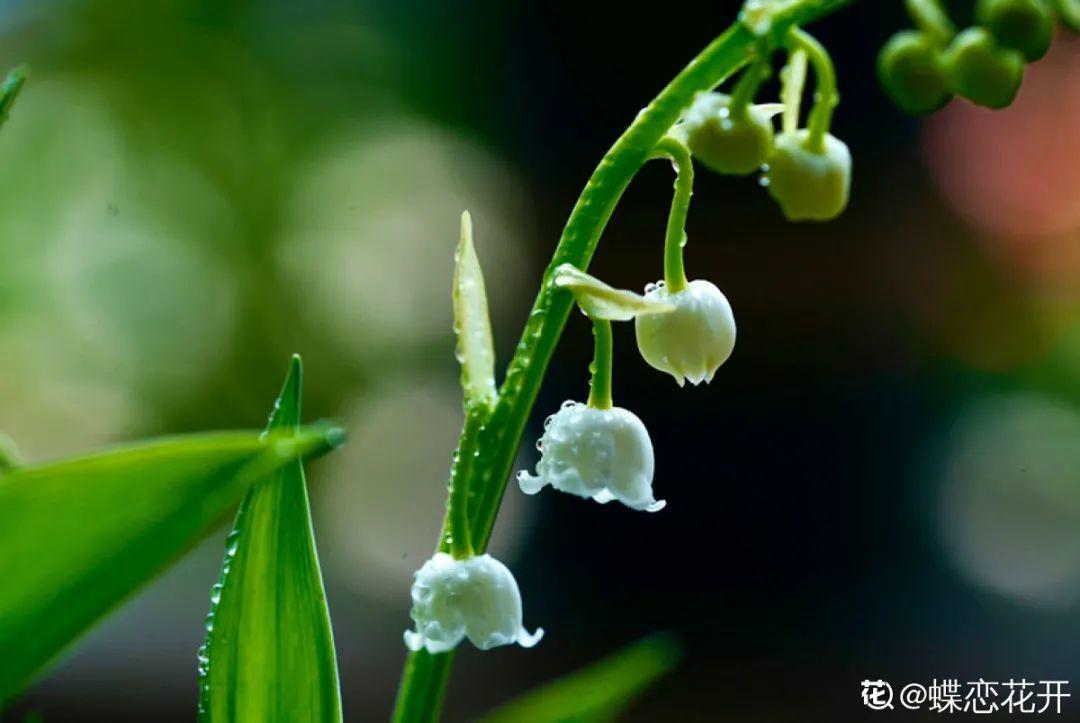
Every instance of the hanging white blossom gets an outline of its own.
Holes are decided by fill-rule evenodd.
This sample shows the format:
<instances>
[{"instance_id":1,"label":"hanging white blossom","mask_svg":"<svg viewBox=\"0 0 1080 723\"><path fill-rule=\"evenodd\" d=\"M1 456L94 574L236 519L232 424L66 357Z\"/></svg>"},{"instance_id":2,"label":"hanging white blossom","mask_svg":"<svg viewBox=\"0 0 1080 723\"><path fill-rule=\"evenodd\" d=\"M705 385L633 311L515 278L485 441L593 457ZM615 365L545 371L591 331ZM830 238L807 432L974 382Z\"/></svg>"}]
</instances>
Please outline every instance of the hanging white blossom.
<instances>
[{"instance_id":1,"label":"hanging white blossom","mask_svg":"<svg viewBox=\"0 0 1080 723\"><path fill-rule=\"evenodd\" d=\"M654 461L652 444L644 425L637 416L623 408L598 409L579 402L566 401L558 412L546 420L544 433L538 445L541 453L535 476L523 471L518 474L519 485L525 494L537 494L546 484L564 492L606 503L616 500L633 509L655 512L663 508L667 502L654 500L652 489Z\"/></svg>"},{"instance_id":2,"label":"hanging white blossom","mask_svg":"<svg viewBox=\"0 0 1080 723\"><path fill-rule=\"evenodd\" d=\"M635 324L636 337L640 353L651 366L672 375L681 387L687 379L693 384L711 381L716 371L730 356L734 348L736 337L736 327L731 307L723 293L711 282L701 279L692 281L683 290L672 293L662 282L646 288L646 297L673 305L676 309L668 314L637 317Z\"/></svg>"},{"instance_id":3,"label":"hanging white blossom","mask_svg":"<svg viewBox=\"0 0 1080 723\"><path fill-rule=\"evenodd\" d=\"M466 637L478 648L483 650L516 643L528 649L538 643L544 633L541 628L530 634L522 625L522 603L519 588L510 570L499 561L487 554L460 560L440 551L427 561L415 574L411 591L412 607L410 614L415 623L415 629L404 632L405 645L414 652L424 648L430 653L442 653L453 649Z\"/></svg>"}]
</instances>

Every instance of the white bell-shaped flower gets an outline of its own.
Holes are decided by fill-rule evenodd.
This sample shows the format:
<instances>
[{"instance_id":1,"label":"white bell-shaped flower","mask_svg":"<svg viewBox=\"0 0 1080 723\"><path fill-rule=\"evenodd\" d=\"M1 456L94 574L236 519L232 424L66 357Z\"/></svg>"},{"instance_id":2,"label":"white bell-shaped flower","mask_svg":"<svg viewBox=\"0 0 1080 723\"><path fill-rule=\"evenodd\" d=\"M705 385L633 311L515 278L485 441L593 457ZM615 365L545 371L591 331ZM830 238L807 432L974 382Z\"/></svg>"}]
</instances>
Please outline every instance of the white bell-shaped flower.
<instances>
[{"instance_id":1,"label":"white bell-shaped flower","mask_svg":"<svg viewBox=\"0 0 1080 723\"><path fill-rule=\"evenodd\" d=\"M696 385L703 381L710 383L716 371L731 355L736 341L736 327L731 307L723 293L711 282L699 279L690 282L685 289L673 293L661 282L647 286L645 297L674 305L675 310L667 314L645 315L635 318L635 330L639 350L646 362L658 370L671 374L681 387L686 379Z\"/></svg>"},{"instance_id":2,"label":"white bell-shaped flower","mask_svg":"<svg viewBox=\"0 0 1080 723\"><path fill-rule=\"evenodd\" d=\"M484 650L515 643L527 648L534 646L543 636L542 628L531 634L522 625L522 600L517 583L509 569L499 561L487 554L460 560L440 551L427 561L415 574L411 591L412 607L410 614L415 623L415 629L404 633L405 644L412 652L424 648L430 653L441 653L453 649L466 637L478 648Z\"/></svg>"},{"instance_id":3,"label":"white bell-shaped flower","mask_svg":"<svg viewBox=\"0 0 1080 723\"><path fill-rule=\"evenodd\" d=\"M616 500L633 509L655 512L663 508L667 502L654 500L652 489L654 458L651 440L643 424L637 416L625 409L617 407L601 409L577 402L567 400L557 412L546 420L544 433L538 444L541 454L534 476L522 470L517 477L524 494L534 495L547 485L564 492L606 503Z\"/></svg>"},{"instance_id":4,"label":"white bell-shaped flower","mask_svg":"<svg viewBox=\"0 0 1080 723\"><path fill-rule=\"evenodd\" d=\"M820 152L807 147L810 132L804 129L777 136L773 152L769 159L763 182L779 205L786 218L791 221L809 220L826 221L837 217L847 206L851 180L852 159L847 144L829 133L823 138L824 146Z\"/></svg>"}]
</instances>

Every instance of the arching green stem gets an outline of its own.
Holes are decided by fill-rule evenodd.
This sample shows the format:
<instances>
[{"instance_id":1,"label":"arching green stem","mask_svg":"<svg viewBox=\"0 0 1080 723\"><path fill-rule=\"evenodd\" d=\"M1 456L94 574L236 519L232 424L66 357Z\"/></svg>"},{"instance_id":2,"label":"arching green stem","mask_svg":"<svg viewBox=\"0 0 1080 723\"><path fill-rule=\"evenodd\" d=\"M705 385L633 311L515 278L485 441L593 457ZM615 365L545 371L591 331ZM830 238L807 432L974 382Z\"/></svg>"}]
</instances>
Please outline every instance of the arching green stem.
<instances>
[{"instance_id":1,"label":"arching green stem","mask_svg":"<svg viewBox=\"0 0 1080 723\"><path fill-rule=\"evenodd\" d=\"M956 28L939 0L905 0L905 5L908 13L915 25L941 46L948 44L956 33Z\"/></svg>"},{"instance_id":2,"label":"arching green stem","mask_svg":"<svg viewBox=\"0 0 1080 723\"><path fill-rule=\"evenodd\" d=\"M613 337L611 322L605 319L593 319L593 331L595 339L594 358L590 367L592 374L588 405L597 409L604 410L609 409L613 406L612 393Z\"/></svg>"},{"instance_id":3,"label":"arching green stem","mask_svg":"<svg viewBox=\"0 0 1080 723\"><path fill-rule=\"evenodd\" d=\"M476 458L479 428L488 411L477 403L466 407L466 418L463 433L454 457L453 469L451 475L448 509L449 523L446 534L448 541L450 552L455 559L466 559L475 555L469 518L469 486L472 476L470 472Z\"/></svg>"},{"instance_id":4,"label":"arching green stem","mask_svg":"<svg viewBox=\"0 0 1080 723\"><path fill-rule=\"evenodd\" d=\"M815 102L809 116L808 125L809 132L806 142L806 147L816 153L824 152L824 139L829 130L834 109L838 102L838 97L835 73L831 59L823 45L809 34L798 28L792 28L788 35L789 49L805 51L815 72Z\"/></svg>"},{"instance_id":5,"label":"arching green stem","mask_svg":"<svg viewBox=\"0 0 1080 723\"><path fill-rule=\"evenodd\" d=\"M586 271L602 232L628 184L697 93L714 88L749 61L761 37L739 21L705 48L635 119L600 162L575 205L541 283L540 290L510 365L495 408L477 427L479 456L468 470L469 488L474 494L469 510L473 547L480 553L486 549L518 448L552 354L574 303L571 292L551 286L551 276L562 263L570 263ZM421 650L408 656L393 715L394 723L429 723L439 718L443 693L452 663L452 653L433 655ZM809 23L848 4L854 0L793 0L769 17L766 31L772 41L779 41L791 26ZM439 550L449 551L445 533L440 536ZM467 474L461 467L454 476Z\"/></svg>"},{"instance_id":6,"label":"arching green stem","mask_svg":"<svg viewBox=\"0 0 1080 723\"><path fill-rule=\"evenodd\" d=\"M674 136L668 134L658 143L653 157L666 157L672 160L676 173L673 199L671 205L665 234L664 261L665 284L670 292L676 293L686 288L688 283L684 265L684 250L687 240L685 228L691 198L693 191L694 171L691 153L682 141Z\"/></svg>"}]
</instances>

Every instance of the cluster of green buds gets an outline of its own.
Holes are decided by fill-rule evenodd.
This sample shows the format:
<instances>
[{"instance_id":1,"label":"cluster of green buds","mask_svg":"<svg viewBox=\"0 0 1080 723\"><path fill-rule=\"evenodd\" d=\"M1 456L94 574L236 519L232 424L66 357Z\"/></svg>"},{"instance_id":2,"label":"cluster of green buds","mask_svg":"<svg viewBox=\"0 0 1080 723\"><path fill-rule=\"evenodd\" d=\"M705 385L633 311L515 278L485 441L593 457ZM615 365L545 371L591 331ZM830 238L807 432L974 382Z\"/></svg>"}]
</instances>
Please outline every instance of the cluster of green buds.
<instances>
[{"instance_id":1,"label":"cluster of green buds","mask_svg":"<svg viewBox=\"0 0 1080 723\"><path fill-rule=\"evenodd\" d=\"M955 94L981 106L998 109L1011 105L1021 85L1026 64L1042 58L1049 49L1058 16L1070 29L1080 29L1080 0L977 0L974 17L976 24L958 33L950 18L938 0L907 0L907 9L918 29L898 32L883 47L878 60L878 71L884 90L901 109L916 115L929 114L945 106Z\"/></svg>"},{"instance_id":2,"label":"cluster of green buds","mask_svg":"<svg viewBox=\"0 0 1080 723\"><path fill-rule=\"evenodd\" d=\"M781 103L753 104L754 97L761 85L770 76L772 47L766 34L749 66L738 78L730 94L714 91L699 94L682 120L672 131L672 138L686 144L695 159L711 170L722 174L747 175L762 170L761 182L789 220L832 220L847 206L851 174L851 157L846 145L829 132L833 111L838 101L834 68L825 47L803 31L794 27L784 38L789 60L782 73L783 87ZM816 101L804 128L799 128L799 113L808 58L814 69L816 85ZM773 118L780 113L783 117L780 133L776 132Z\"/></svg>"}]
</instances>

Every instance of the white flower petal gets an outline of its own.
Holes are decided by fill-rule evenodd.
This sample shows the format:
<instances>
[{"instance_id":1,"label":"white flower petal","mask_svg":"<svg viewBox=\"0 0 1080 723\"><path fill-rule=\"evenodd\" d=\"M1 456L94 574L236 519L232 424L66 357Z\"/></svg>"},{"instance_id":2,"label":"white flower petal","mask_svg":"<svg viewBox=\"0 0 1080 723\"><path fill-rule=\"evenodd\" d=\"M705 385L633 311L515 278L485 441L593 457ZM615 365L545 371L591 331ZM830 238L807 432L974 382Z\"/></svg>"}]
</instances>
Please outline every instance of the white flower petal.
<instances>
[{"instance_id":1,"label":"white flower petal","mask_svg":"<svg viewBox=\"0 0 1080 723\"><path fill-rule=\"evenodd\" d=\"M542 635L542 630L530 634L522 625L522 608L520 592L512 573L501 562L486 554L458 561L446 553L437 553L416 573L411 593L413 604L410 614L416 625L415 630L404 632L405 646L414 651L425 649L430 653L448 652L467 637L476 647L485 650L518 642L524 647L533 647Z\"/></svg>"},{"instance_id":2,"label":"white flower petal","mask_svg":"<svg viewBox=\"0 0 1080 723\"><path fill-rule=\"evenodd\" d=\"M736 327L731 307L723 293L711 282L699 279L690 282L685 289L672 294L663 284L649 285L645 297L661 299L675 306L675 311L661 316L639 317L634 324L638 346L643 358L654 368L671 374L681 387L687 379L694 385L710 381L718 368L728 359L734 348L736 337Z\"/></svg>"},{"instance_id":3,"label":"white flower petal","mask_svg":"<svg viewBox=\"0 0 1080 723\"><path fill-rule=\"evenodd\" d=\"M621 408L599 409L577 402L566 402L559 411L548 419L539 445L542 454L534 476L522 471L518 476L519 485L526 494L534 494L547 485L563 492L594 500L603 504L616 500L633 509L652 511L659 508L652 492L654 461L652 444L644 425L633 413Z\"/></svg>"}]
</instances>

